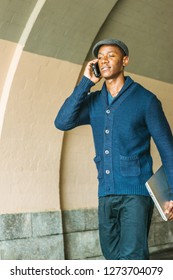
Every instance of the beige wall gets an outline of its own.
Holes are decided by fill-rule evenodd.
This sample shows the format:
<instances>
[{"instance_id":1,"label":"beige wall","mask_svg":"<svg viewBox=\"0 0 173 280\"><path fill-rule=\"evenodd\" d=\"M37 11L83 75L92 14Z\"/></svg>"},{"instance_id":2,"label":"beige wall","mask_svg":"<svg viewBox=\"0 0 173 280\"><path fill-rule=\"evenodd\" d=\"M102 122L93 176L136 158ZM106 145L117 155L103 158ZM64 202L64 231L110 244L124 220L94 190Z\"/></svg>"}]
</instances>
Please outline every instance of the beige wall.
<instances>
[{"instance_id":1,"label":"beige wall","mask_svg":"<svg viewBox=\"0 0 173 280\"><path fill-rule=\"evenodd\" d=\"M29 53L23 52L11 87L4 120L0 142L0 186L1 190L0 203L0 213L13 213L24 212L47 211L52 211L60 209L59 196L59 175L61 148L63 136L62 132L56 130L54 126L54 119L58 108L66 96L68 92L72 91L75 84L75 77L79 75L80 66L70 63L47 57L43 57ZM11 55L12 46L6 43L6 47L7 57ZM8 58L3 65L4 69L8 69ZM66 76L68 83L65 82L62 73L67 73Z\"/></svg>"},{"instance_id":2,"label":"beige wall","mask_svg":"<svg viewBox=\"0 0 173 280\"><path fill-rule=\"evenodd\" d=\"M4 84L8 70L9 66L11 62L12 57L16 47L16 44L14 43L3 40L0 39L0 67L1 71L0 80L0 97L1 99Z\"/></svg>"}]
</instances>

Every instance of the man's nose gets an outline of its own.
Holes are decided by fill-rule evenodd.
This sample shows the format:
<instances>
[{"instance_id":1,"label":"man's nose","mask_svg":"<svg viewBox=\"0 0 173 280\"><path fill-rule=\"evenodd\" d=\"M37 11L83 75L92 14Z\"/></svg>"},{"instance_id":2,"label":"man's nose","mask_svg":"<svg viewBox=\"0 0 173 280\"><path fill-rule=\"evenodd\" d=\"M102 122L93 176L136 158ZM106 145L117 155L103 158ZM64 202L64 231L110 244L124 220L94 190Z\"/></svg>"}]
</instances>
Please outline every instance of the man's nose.
<instances>
[{"instance_id":1,"label":"man's nose","mask_svg":"<svg viewBox=\"0 0 173 280\"><path fill-rule=\"evenodd\" d=\"M108 62L108 57L106 56L104 56L101 61L102 64L106 62Z\"/></svg>"}]
</instances>

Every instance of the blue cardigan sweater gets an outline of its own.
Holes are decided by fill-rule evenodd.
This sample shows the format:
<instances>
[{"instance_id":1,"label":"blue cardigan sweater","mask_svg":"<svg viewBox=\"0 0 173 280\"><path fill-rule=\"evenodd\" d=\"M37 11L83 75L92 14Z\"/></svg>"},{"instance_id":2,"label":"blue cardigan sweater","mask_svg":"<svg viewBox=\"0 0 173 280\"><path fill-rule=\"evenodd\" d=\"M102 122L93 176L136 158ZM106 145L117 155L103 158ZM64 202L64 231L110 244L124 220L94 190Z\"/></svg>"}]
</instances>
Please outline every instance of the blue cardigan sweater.
<instances>
[{"instance_id":1,"label":"blue cardigan sweater","mask_svg":"<svg viewBox=\"0 0 173 280\"><path fill-rule=\"evenodd\" d=\"M98 196L104 196L114 194L143 195L149 195L144 183L153 175L152 166L152 160L150 152L150 141L152 136L157 147L171 188L172 197L173 199L173 137L168 123L165 116L160 102L155 95L134 81L129 77L125 77L125 83L123 87L116 98L115 97L110 105L108 102L108 94L105 83L100 91L89 93L90 88L95 84L84 75L80 82L71 95L65 102L61 108L55 120L55 126L59 129L65 131L76 127L80 125L90 124L92 128L96 153L94 160L98 171L98 179L99 183Z\"/></svg>"}]
</instances>

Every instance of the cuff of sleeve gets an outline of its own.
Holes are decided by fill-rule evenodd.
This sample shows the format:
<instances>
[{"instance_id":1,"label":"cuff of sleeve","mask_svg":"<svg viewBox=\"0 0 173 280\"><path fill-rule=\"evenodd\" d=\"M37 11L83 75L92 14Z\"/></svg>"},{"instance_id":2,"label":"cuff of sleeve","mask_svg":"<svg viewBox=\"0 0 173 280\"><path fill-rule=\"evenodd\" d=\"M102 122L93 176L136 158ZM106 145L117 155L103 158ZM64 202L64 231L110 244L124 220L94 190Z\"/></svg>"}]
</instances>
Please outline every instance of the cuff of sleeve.
<instances>
[{"instance_id":1,"label":"cuff of sleeve","mask_svg":"<svg viewBox=\"0 0 173 280\"><path fill-rule=\"evenodd\" d=\"M90 80L90 79L85 76L84 75L78 85L78 86L82 86L85 91L86 89L89 93L90 88L96 84Z\"/></svg>"},{"instance_id":2,"label":"cuff of sleeve","mask_svg":"<svg viewBox=\"0 0 173 280\"><path fill-rule=\"evenodd\" d=\"M74 96L75 100L80 101L78 100L82 101L84 100L89 92L91 87L95 85L90 79L85 76L84 75L75 89L73 93L73 98Z\"/></svg>"}]
</instances>

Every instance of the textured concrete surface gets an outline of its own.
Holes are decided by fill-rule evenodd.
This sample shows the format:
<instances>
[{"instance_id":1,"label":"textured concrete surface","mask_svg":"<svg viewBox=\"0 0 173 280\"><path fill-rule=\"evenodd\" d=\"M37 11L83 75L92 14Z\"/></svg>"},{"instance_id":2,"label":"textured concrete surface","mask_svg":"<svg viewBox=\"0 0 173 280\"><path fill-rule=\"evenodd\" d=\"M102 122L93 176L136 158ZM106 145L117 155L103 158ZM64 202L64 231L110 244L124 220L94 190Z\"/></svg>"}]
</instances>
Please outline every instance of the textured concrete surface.
<instances>
[{"instance_id":1,"label":"textured concrete surface","mask_svg":"<svg viewBox=\"0 0 173 280\"><path fill-rule=\"evenodd\" d=\"M3 260L49 260L60 259L58 260L64 259L63 246L63 239L62 235L57 235L55 236L48 236L40 238L17 239L5 241L0 242L0 258Z\"/></svg>"},{"instance_id":2,"label":"textured concrete surface","mask_svg":"<svg viewBox=\"0 0 173 280\"><path fill-rule=\"evenodd\" d=\"M104 259L100 248L98 228L97 208L91 209L81 209L69 211L44 212L40 213L29 213L6 215L0 215L0 259L67 259L71 260L76 259ZM173 255L173 222L164 222L160 217L156 209L155 208L149 238L149 243L151 259L172 259Z\"/></svg>"},{"instance_id":3,"label":"textured concrete surface","mask_svg":"<svg viewBox=\"0 0 173 280\"><path fill-rule=\"evenodd\" d=\"M157 252L151 254L150 257L151 260L173 260L173 248L167 248L169 249L164 249Z\"/></svg>"},{"instance_id":4,"label":"textured concrete surface","mask_svg":"<svg viewBox=\"0 0 173 280\"><path fill-rule=\"evenodd\" d=\"M0 259L8 260L11 259L17 260L20 259L36 260L37 259L64 259L64 244L62 232L62 225L61 212L45 212L41 213L32 213L5 215L0 215Z\"/></svg>"}]
</instances>

